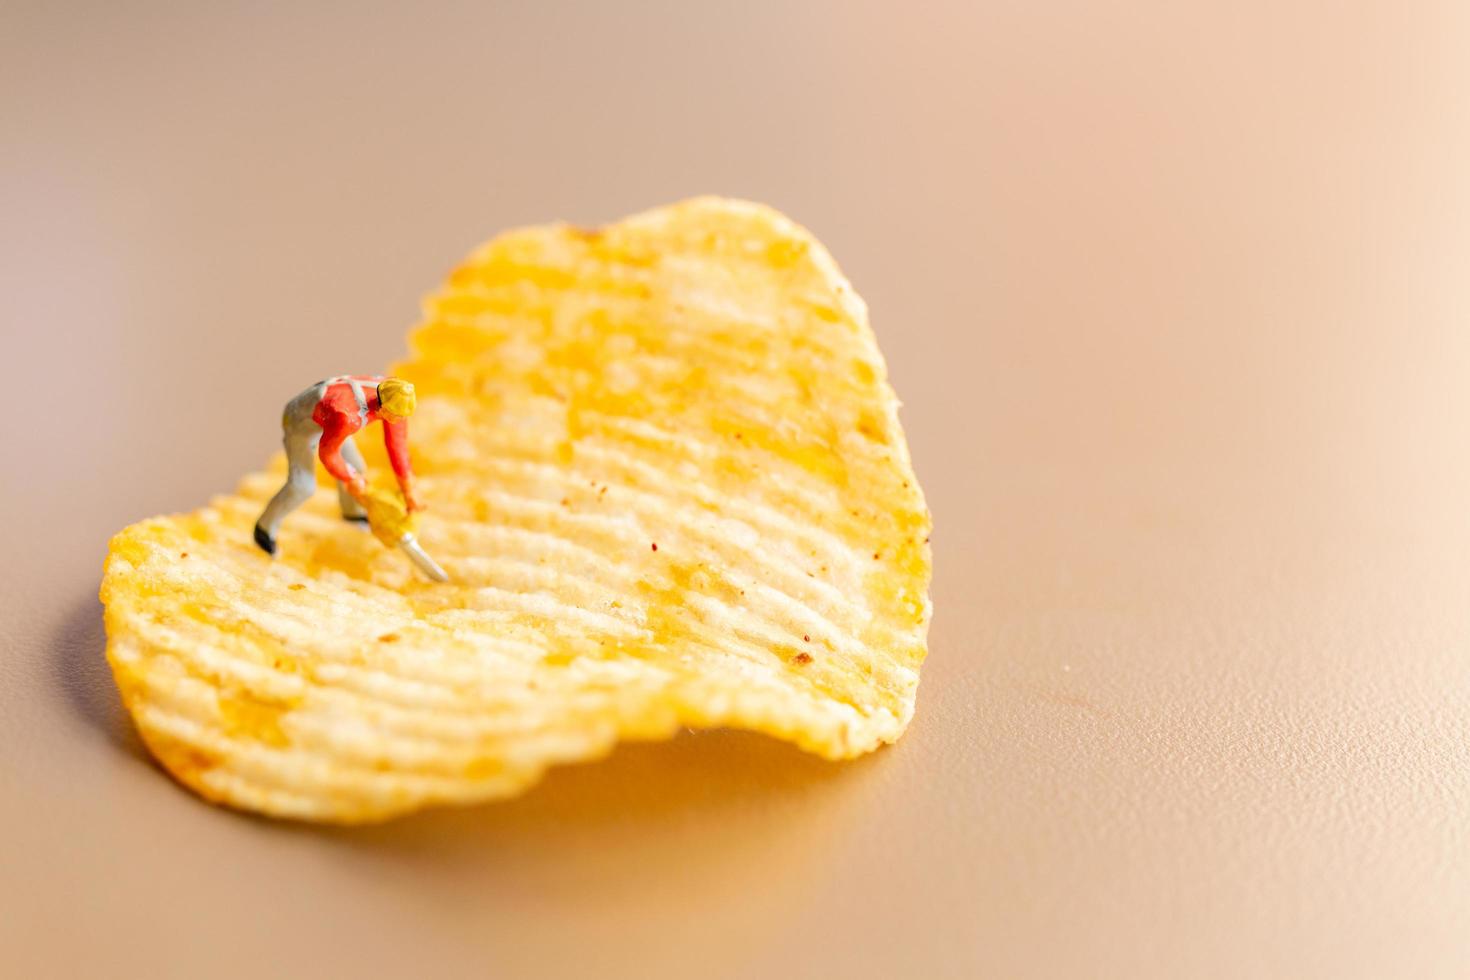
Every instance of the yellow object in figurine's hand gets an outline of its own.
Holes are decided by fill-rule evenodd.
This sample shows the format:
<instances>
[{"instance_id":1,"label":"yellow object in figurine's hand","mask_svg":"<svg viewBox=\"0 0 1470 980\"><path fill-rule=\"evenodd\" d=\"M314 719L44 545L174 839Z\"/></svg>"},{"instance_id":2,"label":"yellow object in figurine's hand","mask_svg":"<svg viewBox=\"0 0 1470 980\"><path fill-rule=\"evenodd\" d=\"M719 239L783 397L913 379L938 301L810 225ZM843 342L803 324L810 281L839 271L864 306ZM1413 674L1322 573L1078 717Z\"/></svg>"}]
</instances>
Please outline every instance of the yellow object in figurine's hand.
<instances>
[{"instance_id":1,"label":"yellow object in figurine's hand","mask_svg":"<svg viewBox=\"0 0 1470 980\"><path fill-rule=\"evenodd\" d=\"M415 533L415 522L398 493L391 490L373 487L368 490L364 504L370 528L375 537L387 547L396 547L406 535Z\"/></svg>"},{"instance_id":2,"label":"yellow object in figurine's hand","mask_svg":"<svg viewBox=\"0 0 1470 980\"><path fill-rule=\"evenodd\" d=\"M824 249L806 232L767 207L705 198L646 213L594 232L559 225L511 232L476 251L428 302L408 360L392 372L415 385L420 403L411 423L419 490L434 509L419 516L415 539L442 561L451 581L435 584L414 571L410 548L386 548L342 519L330 481L282 526L274 563L251 543L252 523L281 480L283 461L198 512L134 524L113 539L103 584L110 659L125 702L150 749L178 779L208 799L274 815L335 822L375 821L433 804L474 802L519 793L550 765L600 757L619 739L667 739L683 726L744 728L767 733L834 760L858 755L901 736L912 714L929 618L929 521L865 309ZM369 504L375 532L386 542L409 520L396 495ZM380 448L365 444L370 472L387 473Z\"/></svg>"}]
</instances>

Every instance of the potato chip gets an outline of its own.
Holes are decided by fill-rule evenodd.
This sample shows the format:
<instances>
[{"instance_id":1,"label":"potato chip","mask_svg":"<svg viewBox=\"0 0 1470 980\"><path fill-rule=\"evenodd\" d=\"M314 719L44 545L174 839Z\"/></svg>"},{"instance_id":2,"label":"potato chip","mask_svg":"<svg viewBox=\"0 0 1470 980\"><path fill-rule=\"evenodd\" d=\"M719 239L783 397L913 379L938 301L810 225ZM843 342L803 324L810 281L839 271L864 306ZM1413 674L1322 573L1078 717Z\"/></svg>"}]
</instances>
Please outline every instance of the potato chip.
<instances>
[{"instance_id":1,"label":"potato chip","mask_svg":"<svg viewBox=\"0 0 1470 980\"><path fill-rule=\"evenodd\" d=\"M251 526L284 475L283 459L199 512L136 523L113 538L102 587L111 663L125 702L150 749L173 775L208 799L277 816L336 822L376 821L433 804L475 802L522 792L552 764L600 758L620 739L666 739L682 726L743 728L767 733L834 760L858 755L899 737L911 718L929 618L930 525L864 305L812 236L765 206L700 198L637 216L598 231L556 225L511 232L478 249L429 300L411 340L412 358L393 369L418 387L410 441L424 501L417 537L452 578L440 585L418 576L403 554L340 518L330 481L283 525L274 562L252 544ZM361 438L371 472L388 473L377 438Z\"/></svg>"}]
</instances>

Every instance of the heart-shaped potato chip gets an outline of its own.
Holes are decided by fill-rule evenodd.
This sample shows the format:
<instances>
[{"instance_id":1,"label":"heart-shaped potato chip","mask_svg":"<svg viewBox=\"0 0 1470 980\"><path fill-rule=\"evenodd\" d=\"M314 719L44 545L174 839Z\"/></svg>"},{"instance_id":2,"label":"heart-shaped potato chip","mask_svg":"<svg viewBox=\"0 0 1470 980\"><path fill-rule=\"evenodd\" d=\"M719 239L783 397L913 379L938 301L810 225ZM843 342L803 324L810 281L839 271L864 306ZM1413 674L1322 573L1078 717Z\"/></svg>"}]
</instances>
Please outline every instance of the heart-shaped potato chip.
<instances>
[{"instance_id":1,"label":"heart-shaped potato chip","mask_svg":"<svg viewBox=\"0 0 1470 980\"><path fill-rule=\"evenodd\" d=\"M767 207L707 197L652 211L596 231L556 225L511 232L478 249L426 303L424 323L411 334L412 358L393 369L419 393L410 440L423 511L417 537L451 576L446 585L420 578L404 556L340 518L330 481L282 527L275 561L252 544L252 524L284 475L283 459L197 513L141 521L113 538L103 583L109 658L126 705L151 751L173 775L207 799L273 815L334 822L376 821L426 806L507 797L534 783L549 765L601 757L620 739L666 739L683 726L743 728L768 733L835 760L896 740L911 718L929 618L930 525L865 308L825 250L805 231ZM364 438L370 472L387 472L383 454Z\"/></svg>"}]
</instances>

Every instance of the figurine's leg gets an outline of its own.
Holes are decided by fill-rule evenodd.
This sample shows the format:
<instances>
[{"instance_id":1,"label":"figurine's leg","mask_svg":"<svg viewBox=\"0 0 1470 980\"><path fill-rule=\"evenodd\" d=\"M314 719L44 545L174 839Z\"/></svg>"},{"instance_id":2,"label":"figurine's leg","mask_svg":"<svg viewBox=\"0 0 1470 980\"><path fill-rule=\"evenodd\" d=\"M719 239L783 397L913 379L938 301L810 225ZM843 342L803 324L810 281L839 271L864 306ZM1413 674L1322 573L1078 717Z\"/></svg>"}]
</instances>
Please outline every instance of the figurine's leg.
<instances>
[{"instance_id":1,"label":"figurine's leg","mask_svg":"<svg viewBox=\"0 0 1470 980\"><path fill-rule=\"evenodd\" d=\"M367 522L366 510L348 493L345 484L338 480L338 489L341 512L344 519L353 521ZM358 473L366 474L366 464L352 437L348 437L341 445L341 454L346 462Z\"/></svg>"},{"instance_id":2,"label":"figurine's leg","mask_svg":"<svg viewBox=\"0 0 1470 980\"><path fill-rule=\"evenodd\" d=\"M316 475L315 470L317 450L321 434L321 429L313 424L309 426L292 426L287 429L284 439L289 468L286 482L270 501L255 526L254 535L257 545L271 555L276 554L276 536L280 525L284 518L311 497L316 488Z\"/></svg>"}]
</instances>

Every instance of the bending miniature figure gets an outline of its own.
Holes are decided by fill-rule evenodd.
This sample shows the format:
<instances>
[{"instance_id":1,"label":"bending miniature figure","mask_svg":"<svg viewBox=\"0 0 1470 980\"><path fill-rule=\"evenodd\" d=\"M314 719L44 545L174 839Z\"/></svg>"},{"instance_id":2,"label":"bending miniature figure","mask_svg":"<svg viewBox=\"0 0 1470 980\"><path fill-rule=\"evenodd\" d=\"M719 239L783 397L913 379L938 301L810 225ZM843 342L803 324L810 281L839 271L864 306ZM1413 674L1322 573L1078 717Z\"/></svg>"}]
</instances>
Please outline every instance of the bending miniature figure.
<instances>
[{"instance_id":1,"label":"bending miniature figure","mask_svg":"<svg viewBox=\"0 0 1470 980\"><path fill-rule=\"evenodd\" d=\"M309 499L316 487L315 463L318 458L338 483L340 511L345 520L368 523L372 511L387 515L380 523L393 525L392 538L425 574L437 581L446 581L445 574L416 543L409 515L424 507L415 489L408 448L407 421L417 407L414 385L397 378L363 375L333 377L313 385L289 401L282 416L283 438L289 470L285 484L272 498L254 527L254 540L259 547L273 557L277 551L277 535L282 520ZM352 437L370 423L381 421L387 456L403 495L403 508L395 515L393 506L371 494L367 483L363 458ZM375 528L382 538L384 528Z\"/></svg>"}]
</instances>

